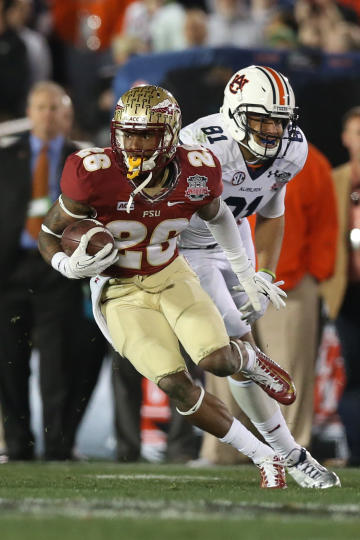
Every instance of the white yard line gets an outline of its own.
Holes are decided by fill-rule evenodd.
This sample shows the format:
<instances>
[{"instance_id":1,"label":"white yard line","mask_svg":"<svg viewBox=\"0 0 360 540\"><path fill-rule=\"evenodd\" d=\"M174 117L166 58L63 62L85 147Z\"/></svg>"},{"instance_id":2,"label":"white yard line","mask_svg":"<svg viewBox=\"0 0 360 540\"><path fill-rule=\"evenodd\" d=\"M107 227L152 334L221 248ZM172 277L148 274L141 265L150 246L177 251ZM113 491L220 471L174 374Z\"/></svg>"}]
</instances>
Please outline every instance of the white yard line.
<instances>
[{"instance_id":1,"label":"white yard line","mask_svg":"<svg viewBox=\"0 0 360 540\"><path fill-rule=\"evenodd\" d=\"M101 479L107 480L111 479L128 480L157 480L186 482L190 480L203 481L219 481L222 479L218 477L194 475L173 475L151 474L101 474L99 475L87 475L88 477L92 477L97 479Z\"/></svg>"},{"instance_id":2,"label":"white yard line","mask_svg":"<svg viewBox=\"0 0 360 540\"><path fill-rule=\"evenodd\" d=\"M235 503L226 500L212 501L199 500L195 503L191 501L180 501L148 500L121 498L113 500L83 500L27 498L22 500L7 499L3 498L0 502L0 512L2 516L29 516L51 518L56 516L80 518L84 517L101 518L122 518L126 517L148 519L174 519L197 520L222 519L226 518L231 520L261 518L277 515L281 521L292 521L296 519L324 519L338 521L348 521L352 519L358 519L360 514L360 505L343 505L297 504L263 503L259 504L251 503Z\"/></svg>"}]
</instances>

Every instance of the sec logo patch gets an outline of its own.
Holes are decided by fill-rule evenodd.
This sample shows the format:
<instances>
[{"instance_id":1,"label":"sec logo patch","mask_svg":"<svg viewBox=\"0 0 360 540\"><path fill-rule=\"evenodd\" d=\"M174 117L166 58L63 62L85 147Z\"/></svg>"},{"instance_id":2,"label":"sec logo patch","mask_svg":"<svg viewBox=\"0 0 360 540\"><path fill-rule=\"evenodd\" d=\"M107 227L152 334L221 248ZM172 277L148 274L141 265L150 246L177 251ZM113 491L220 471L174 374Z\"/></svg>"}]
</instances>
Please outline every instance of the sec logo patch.
<instances>
[{"instance_id":1,"label":"sec logo patch","mask_svg":"<svg viewBox=\"0 0 360 540\"><path fill-rule=\"evenodd\" d=\"M235 185L239 185L243 183L245 179L245 173L241 171L235 173L232 179L232 184Z\"/></svg>"}]
</instances>

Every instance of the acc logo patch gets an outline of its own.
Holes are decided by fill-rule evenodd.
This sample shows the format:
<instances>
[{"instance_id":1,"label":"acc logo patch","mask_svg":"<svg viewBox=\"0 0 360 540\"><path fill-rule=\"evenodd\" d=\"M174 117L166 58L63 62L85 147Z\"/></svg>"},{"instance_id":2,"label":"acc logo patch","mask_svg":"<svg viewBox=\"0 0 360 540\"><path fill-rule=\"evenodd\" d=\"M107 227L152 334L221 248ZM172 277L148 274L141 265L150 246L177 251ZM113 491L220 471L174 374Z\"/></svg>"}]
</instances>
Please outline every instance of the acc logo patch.
<instances>
[{"instance_id":1,"label":"acc logo patch","mask_svg":"<svg viewBox=\"0 0 360 540\"><path fill-rule=\"evenodd\" d=\"M117 211L126 211L127 206L127 202L122 201L118 201L117 204L117 208L116 206ZM130 210L134 210L134 203L132 203L130 209Z\"/></svg>"},{"instance_id":2,"label":"acc logo patch","mask_svg":"<svg viewBox=\"0 0 360 540\"><path fill-rule=\"evenodd\" d=\"M185 192L185 196L192 201L199 201L210 195L210 191L207 186L208 178L197 174L187 178L188 186Z\"/></svg>"},{"instance_id":3,"label":"acc logo patch","mask_svg":"<svg viewBox=\"0 0 360 540\"><path fill-rule=\"evenodd\" d=\"M232 185L239 185L243 183L245 179L245 173L241 171L239 171L235 173L231 181Z\"/></svg>"}]
</instances>

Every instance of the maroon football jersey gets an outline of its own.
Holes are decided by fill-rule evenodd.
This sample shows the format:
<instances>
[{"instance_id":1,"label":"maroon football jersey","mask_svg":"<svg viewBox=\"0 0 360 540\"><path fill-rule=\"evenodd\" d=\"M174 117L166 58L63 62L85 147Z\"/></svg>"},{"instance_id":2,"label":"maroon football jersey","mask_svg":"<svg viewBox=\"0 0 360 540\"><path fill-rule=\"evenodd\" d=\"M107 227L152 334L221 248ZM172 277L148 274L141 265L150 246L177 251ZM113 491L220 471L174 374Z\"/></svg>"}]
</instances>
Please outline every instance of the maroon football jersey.
<instances>
[{"instance_id":1,"label":"maroon football jersey","mask_svg":"<svg viewBox=\"0 0 360 540\"><path fill-rule=\"evenodd\" d=\"M152 274L167 266L178 256L176 237L188 226L191 216L203 206L220 196L222 191L221 167L216 157L207 149L200 147L179 147L172 165L172 180L169 185L153 197L142 191L135 196L129 214L125 211L131 193L135 187L122 173L117 165L111 148L102 149L98 148L85 149L73 154L67 159L63 172L61 182L62 193L71 199L88 204L96 210L96 219L103 223L114 235L116 246L119 250L119 259L117 263L106 270L105 274L114 277L128 277L138 274Z\"/></svg>"}]
</instances>

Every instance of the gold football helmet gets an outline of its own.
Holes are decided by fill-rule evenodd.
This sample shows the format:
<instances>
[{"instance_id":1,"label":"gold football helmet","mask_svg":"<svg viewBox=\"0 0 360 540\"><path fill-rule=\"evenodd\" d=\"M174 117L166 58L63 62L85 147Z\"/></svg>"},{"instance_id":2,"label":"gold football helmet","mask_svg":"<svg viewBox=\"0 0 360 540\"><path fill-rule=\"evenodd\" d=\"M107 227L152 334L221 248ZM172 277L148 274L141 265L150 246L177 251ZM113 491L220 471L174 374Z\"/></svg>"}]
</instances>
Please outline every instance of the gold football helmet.
<instances>
[{"instance_id":1,"label":"gold football helmet","mask_svg":"<svg viewBox=\"0 0 360 540\"><path fill-rule=\"evenodd\" d=\"M173 159L179 139L179 132L181 128L181 111L177 102L171 93L161 87L150 85L143 85L131 89L121 96L116 106L111 129L111 145L119 165L130 180L144 173L153 172L163 168ZM151 149L152 154L149 158L149 148L144 155L144 150L140 148L131 151L132 156L130 158L125 150L124 133L129 132L135 133L139 130L148 130L159 135L157 146Z\"/></svg>"}]
</instances>

